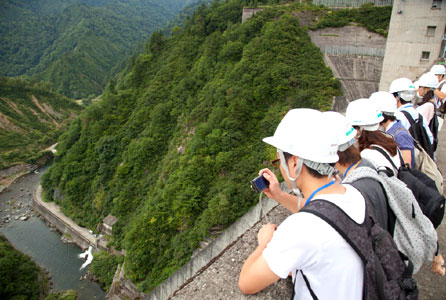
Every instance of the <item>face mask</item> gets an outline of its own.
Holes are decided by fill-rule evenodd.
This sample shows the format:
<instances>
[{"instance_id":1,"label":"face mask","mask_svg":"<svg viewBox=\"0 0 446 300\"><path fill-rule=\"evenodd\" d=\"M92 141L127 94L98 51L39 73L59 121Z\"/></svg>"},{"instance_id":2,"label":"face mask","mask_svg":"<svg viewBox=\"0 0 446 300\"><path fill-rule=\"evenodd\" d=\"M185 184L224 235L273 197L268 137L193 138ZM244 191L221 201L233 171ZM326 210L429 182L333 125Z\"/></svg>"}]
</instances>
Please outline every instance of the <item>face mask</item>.
<instances>
[{"instance_id":1,"label":"face mask","mask_svg":"<svg viewBox=\"0 0 446 300\"><path fill-rule=\"evenodd\" d=\"M417 97L421 99L422 97L423 99L423 95L420 95L419 90L417 92Z\"/></svg>"},{"instance_id":2,"label":"face mask","mask_svg":"<svg viewBox=\"0 0 446 300\"><path fill-rule=\"evenodd\" d=\"M416 94L412 91L404 91L399 93L399 97L403 99L405 101L410 102L414 99L415 95Z\"/></svg>"}]
</instances>

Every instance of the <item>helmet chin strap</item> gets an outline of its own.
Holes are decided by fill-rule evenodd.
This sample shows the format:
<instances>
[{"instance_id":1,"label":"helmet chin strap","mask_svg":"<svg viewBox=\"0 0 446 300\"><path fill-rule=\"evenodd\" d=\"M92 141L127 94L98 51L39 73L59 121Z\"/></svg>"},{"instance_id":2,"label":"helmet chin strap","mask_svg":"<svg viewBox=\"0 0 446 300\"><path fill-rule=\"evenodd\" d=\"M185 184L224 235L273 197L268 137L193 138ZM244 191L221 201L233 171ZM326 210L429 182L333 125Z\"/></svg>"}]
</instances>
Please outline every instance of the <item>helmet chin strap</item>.
<instances>
[{"instance_id":1,"label":"helmet chin strap","mask_svg":"<svg viewBox=\"0 0 446 300\"><path fill-rule=\"evenodd\" d=\"M284 169L287 176L291 183L293 192L298 198L298 209L300 209L301 203L303 196L302 192L298 189L296 184L296 180L299 176L302 170L303 163L303 159L299 158L297 163L295 176L294 178L290 176L290 174L287 163L282 150L278 149L277 148L277 153L278 151L279 155L283 169Z\"/></svg>"}]
</instances>

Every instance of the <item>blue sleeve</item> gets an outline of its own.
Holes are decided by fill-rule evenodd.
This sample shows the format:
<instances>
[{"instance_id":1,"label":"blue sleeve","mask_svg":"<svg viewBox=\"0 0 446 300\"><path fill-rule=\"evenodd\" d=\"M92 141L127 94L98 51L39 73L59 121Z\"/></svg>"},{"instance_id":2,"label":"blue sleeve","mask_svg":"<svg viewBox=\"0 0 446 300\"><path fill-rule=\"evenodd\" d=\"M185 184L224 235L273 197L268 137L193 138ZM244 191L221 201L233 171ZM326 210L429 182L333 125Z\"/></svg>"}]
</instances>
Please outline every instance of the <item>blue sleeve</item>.
<instances>
[{"instance_id":1,"label":"blue sleeve","mask_svg":"<svg viewBox=\"0 0 446 300\"><path fill-rule=\"evenodd\" d=\"M394 138L398 145L398 147L402 150L413 150L414 148L414 143L413 139L407 131L398 131L394 137Z\"/></svg>"}]
</instances>

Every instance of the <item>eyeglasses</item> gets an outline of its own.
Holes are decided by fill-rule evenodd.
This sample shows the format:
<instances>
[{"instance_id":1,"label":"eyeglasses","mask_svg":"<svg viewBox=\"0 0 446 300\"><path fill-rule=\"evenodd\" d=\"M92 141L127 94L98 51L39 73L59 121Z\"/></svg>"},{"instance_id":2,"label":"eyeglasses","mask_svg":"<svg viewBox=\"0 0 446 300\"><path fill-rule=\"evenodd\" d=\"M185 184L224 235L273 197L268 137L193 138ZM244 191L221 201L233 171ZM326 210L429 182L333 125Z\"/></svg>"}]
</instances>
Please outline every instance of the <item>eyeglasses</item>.
<instances>
[{"instance_id":1,"label":"eyeglasses","mask_svg":"<svg viewBox=\"0 0 446 300\"><path fill-rule=\"evenodd\" d=\"M276 159L272 161L271 162L272 166L275 167L280 167L280 159Z\"/></svg>"}]
</instances>

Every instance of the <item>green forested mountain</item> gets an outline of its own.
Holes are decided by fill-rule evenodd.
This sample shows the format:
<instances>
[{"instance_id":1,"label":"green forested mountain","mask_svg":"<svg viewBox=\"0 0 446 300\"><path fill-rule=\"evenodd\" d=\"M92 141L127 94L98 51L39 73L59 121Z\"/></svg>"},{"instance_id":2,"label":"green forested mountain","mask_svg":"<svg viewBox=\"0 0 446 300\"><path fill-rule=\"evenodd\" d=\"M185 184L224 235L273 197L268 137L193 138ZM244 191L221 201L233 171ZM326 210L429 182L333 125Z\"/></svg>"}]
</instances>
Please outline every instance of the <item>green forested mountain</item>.
<instances>
[{"instance_id":1,"label":"green forested mountain","mask_svg":"<svg viewBox=\"0 0 446 300\"><path fill-rule=\"evenodd\" d=\"M105 85L113 76L112 69L129 55L134 45L139 41L147 40L150 36L151 32L163 26L171 19L186 5L194 2L194 0L129 0L125 1L115 0L11 0L0 2L0 75L9 76L27 75L50 82L57 91L71 98L80 98L99 94ZM114 72L120 71L115 68Z\"/></svg>"},{"instance_id":2,"label":"green forested mountain","mask_svg":"<svg viewBox=\"0 0 446 300\"><path fill-rule=\"evenodd\" d=\"M39 157L40 151L55 143L58 137L66 128L67 122L75 117L79 114L81 107L72 100L51 91L49 87L37 82L23 80L14 78L0 77L0 169L25 162L30 163Z\"/></svg>"},{"instance_id":3,"label":"green forested mountain","mask_svg":"<svg viewBox=\"0 0 446 300\"><path fill-rule=\"evenodd\" d=\"M263 11L241 24L242 8L250 2L242 0L221 0L209 6L202 5L185 23L183 28L176 28L168 38L158 31L152 34L145 53L139 55L123 81L107 86L101 101L88 107L60 138L54 164L44 176L42 182L45 198L50 201L55 193L61 197L54 200L63 207L64 212L81 224L93 229L109 213L119 218L113 229L112 246L126 249L125 265L127 274L144 291L150 291L186 262L202 240L211 238L215 232L227 227L256 203L258 197L249 187L249 182L266 163L275 157L275 150L262 143L262 138L271 135L284 114L291 108L306 107L324 110L330 109L333 96L341 94L340 85L324 62L320 50L311 43L307 28L299 25L298 10L310 9L317 13L324 9L296 3L278 5L275 0L268 1Z\"/></svg>"},{"instance_id":4,"label":"green forested mountain","mask_svg":"<svg viewBox=\"0 0 446 300\"><path fill-rule=\"evenodd\" d=\"M40 295L41 289L39 282L38 277L40 271L36 264L27 256L16 250L3 235L0 234L0 299L23 299L38 300Z\"/></svg>"},{"instance_id":5,"label":"green forested mountain","mask_svg":"<svg viewBox=\"0 0 446 300\"><path fill-rule=\"evenodd\" d=\"M0 235L0 299L22 300L37 300L41 299L50 300L56 300L60 299L69 300L73 300L77 299L77 293L73 290L54 292L49 293L50 286L49 281L47 276L30 257L16 249L13 246L1 233Z\"/></svg>"}]
</instances>

